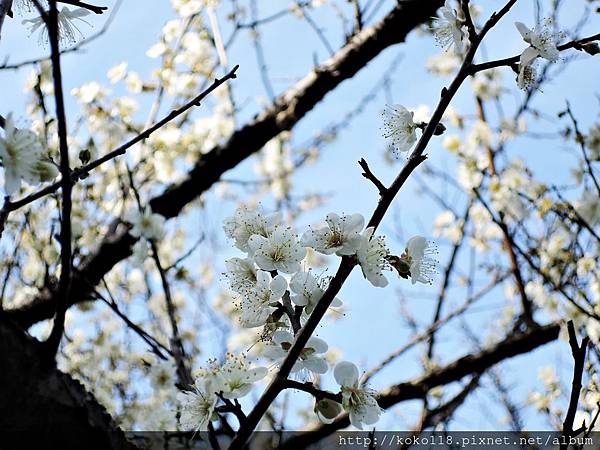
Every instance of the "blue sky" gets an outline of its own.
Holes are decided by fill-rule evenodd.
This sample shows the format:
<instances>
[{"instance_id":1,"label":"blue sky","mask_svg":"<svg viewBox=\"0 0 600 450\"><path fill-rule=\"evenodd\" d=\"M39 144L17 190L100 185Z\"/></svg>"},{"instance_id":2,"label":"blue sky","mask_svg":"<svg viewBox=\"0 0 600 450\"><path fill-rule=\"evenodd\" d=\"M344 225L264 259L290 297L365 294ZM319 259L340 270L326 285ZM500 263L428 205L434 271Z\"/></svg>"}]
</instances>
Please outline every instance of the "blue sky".
<instances>
[{"instance_id":1,"label":"blue sky","mask_svg":"<svg viewBox=\"0 0 600 450\"><path fill-rule=\"evenodd\" d=\"M384 291L374 288L363 279L359 270L355 270L339 296L350 307L344 320L324 323L317 331L331 346L342 350L347 358L367 369L404 342L410 332L399 317L400 305L395 293L400 287L408 297L407 305L426 323L430 320L433 301L438 285L415 288L392 276L391 286ZM377 200L377 192L361 175L356 161L365 156L376 174L385 182L392 181L401 163L390 165L383 160L384 141L380 132L380 112L387 100L381 95L336 141L326 147L317 165L301 169L294 179L296 192L319 191L332 193L327 206L301 218L298 228L320 219L329 211L359 212L368 218ZM304 118L294 130L294 143L304 142L325 124L341 119L383 74L392 60L402 54L402 61L393 74L390 92L394 101L411 108L425 103L433 110L441 88L447 81L428 75L424 67L427 58L440 51L432 39L412 33L405 44L389 48L351 80L344 83ZM62 60L66 93L91 79L107 85L106 70L123 61L128 61L130 68L146 76L155 63L144 53L156 40L165 21L174 16L168 1L125 1L106 35L84 47L82 53L66 55ZM280 93L311 68L314 58L324 60L328 53L304 22L291 16L261 28L263 41L275 92ZM568 98L584 129L597 118L598 102L589 94L597 89L600 58L586 58L574 62L555 80L547 84L535 100L535 107L554 116ZM406 237L416 233L428 235L438 208L416 197L416 182L410 181L398 196L380 231L392 234L401 224ZM241 65L235 85L237 101L245 104L240 116L240 123L261 109L257 98L265 95L249 37L243 32L237 43L228 54L229 62ZM509 150L523 156L541 179L555 181L569 178L565 168L572 164L564 143L523 138ZM533 23L532 2L520 1L514 9L489 36L484 48L488 59L517 55L524 45L513 24L515 20ZM8 57L11 63L43 55L48 51L29 35L18 19L6 21L0 46L0 62ZM25 117L25 100L21 90L29 69L15 71L0 71L2 94L1 115L12 111L17 116ZM551 364L568 353L566 344L555 344L536 352L534 357L517 358L507 364L522 378L524 370L534 379L537 366ZM418 353L412 352L401 363L393 365L372 382L376 388L407 379L419 372ZM490 327L502 304L499 291L495 300L491 297L483 303L481 314L468 319L471 326ZM312 15L325 30L335 49L341 44L339 24L329 9ZM458 414L458 423L473 429L493 426L472 407L483 394L476 394L471 405ZM445 361L451 360L465 348L465 340L458 334L448 335L441 333ZM207 210L215 224L231 212L233 205L221 202L209 195ZM428 150L431 163L437 167L451 164L451 159L441 147L441 139L435 139ZM474 106L469 86L465 85L453 103L454 107L472 114ZM253 178L253 157L225 176L242 179ZM88 17L93 29L82 23L80 30L88 36L102 27L107 15ZM289 2L264 0L259 2L259 16ZM523 94L514 89L503 101L507 108L514 108ZM564 11L563 23L573 25L581 12L573 8ZM390 413L381 424L392 428L404 423ZM504 2L487 1L483 13L484 17ZM74 99L68 98L67 108L73 118L78 108ZM505 85L512 87L513 73L508 68L504 72ZM440 262L447 260L446 245L440 243ZM599 27L597 16L582 34ZM400 253L403 243L391 241L392 249ZM394 2L389 0L380 12L385 13ZM400 408L412 422L411 409ZM532 419L530 427L543 425ZM112 8L114 1L101 2ZM453 304L460 304L464 299L458 298ZM232 252L224 250L223 259ZM329 271L335 271L335 261Z\"/></svg>"}]
</instances>

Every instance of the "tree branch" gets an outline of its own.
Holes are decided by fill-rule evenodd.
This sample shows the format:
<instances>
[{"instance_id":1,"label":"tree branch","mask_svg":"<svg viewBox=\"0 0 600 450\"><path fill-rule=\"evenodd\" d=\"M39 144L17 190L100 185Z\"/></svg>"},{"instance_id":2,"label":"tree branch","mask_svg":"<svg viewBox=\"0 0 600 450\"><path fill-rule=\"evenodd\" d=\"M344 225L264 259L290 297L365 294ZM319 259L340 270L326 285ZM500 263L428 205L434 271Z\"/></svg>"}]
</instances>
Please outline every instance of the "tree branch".
<instances>
[{"instance_id":1,"label":"tree branch","mask_svg":"<svg viewBox=\"0 0 600 450\"><path fill-rule=\"evenodd\" d=\"M469 71L469 75L473 75L479 72L498 67L506 66L513 67L519 63L520 55L492 61L484 63L472 65ZM574 48L578 50L583 50L583 45L600 40L600 33L581 39L574 40L564 44L556 46L558 50L561 51Z\"/></svg>"},{"instance_id":2,"label":"tree branch","mask_svg":"<svg viewBox=\"0 0 600 450\"><path fill-rule=\"evenodd\" d=\"M573 377L569 406L563 424L562 434L566 439L561 440L560 450L567 450L569 437L574 436L573 424L579 401L582 385L582 380L585 361L587 348L590 339L587 336L583 338L581 345L578 342L573 322L570 320L567 324L568 329L569 341L574 362Z\"/></svg>"},{"instance_id":3,"label":"tree branch","mask_svg":"<svg viewBox=\"0 0 600 450\"><path fill-rule=\"evenodd\" d=\"M71 220L72 200L71 196L73 185L69 160L67 123L65 110L60 59L58 13L56 0L49 0L50 11L46 17L40 10L48 31L51 50L52 70L58 126L58 132L60 161L59 168L61 175L60 187L62 195L61 199L60 238L61 251L60 256L60 273L58 290L59 294L56 305L52 330L45 344L47 355L53 362L63 334L66 311L69 305L68 301L71 288L72 260L72 242ZM38 2L34 0L37 9L42 9Z\"/></svg>"},{"instance_id":4,"label":"tree branch","mask_svg":"<svg viewBox=\"0 0 600 450\"><path fill-rule=\"evenodd\" d=\"M337 272L311 315L300 332L296 336L295 340L273 381L267 388L248 416L248 420L239 429L231 444L230 450L240 449L244 446L253 431L268 408L281 391L283 384L289 375L293 366L333 300L357 263L355 257L343 257ZM412 152L406 164L400 172L384 196L381 196L367 227L377 228L395 197L410 175L426 158L423 154L443 115L450 102L467 76L467 72L472 62L479 45L487 33L513 6L516 0L509 0L498 13L494 13L486 23L479 34L477 40L472 43L456 76L448 88L443 88L440 100L431 118L415 148Z\"/></svg>"},{"instance_id":5,"label":"tree branch","mask_svg":"<svg viewBox=\"0 0 600 450\"><path fill-rule=\"evenodd\" d=\"M87 9L91 11L96 14L101 14L106 10L109 8L105 6L98 6L87 3L77 0L57 0L57 2L68 4L73 6L77 6L81 8Z\"/></svg>"},{"instance_id":6,"label":"tree branch","mask_svg":"<svg viewBox=\"0 0 600 450\"><path fill-rule=\"evenodd\" d=\"M322 390L314 386L313 383L309 382L302 383L297 381L288 379L283 384L283 389L294 389L309 393L316 399L318 400L326 398L340 403L342 402L342 397L340 393L336 394L328 391Z\"/></svg>"},{"instance_id":7,"label":"tree branch","mask_svg":"<svg viewBox=\"0 0 600 450\"><path fill-rule=\"evenodd\" d=\"M361 175L373 183L379 192L380 196L384 196L388 190L381 181L374 175L369 166L367 162L363 157L358 162L362 169L363 169L363 173Z\"/></svg>"},{"instance_id":8,"label":"tree branch","mask_svg":"<svg viewBox=\"0 0 600 450\"><path fill-rule=\"evenodd\" d=\"M271 139L283 131L290 129L328 93L334 89L343 81L351 77L387 47L403 41L411 30L428 20L442 4L444 0L412 0L399 3L386 17L376 24L363 30L354 37L332 57L283 94L268 108L251 122L234 133L226 144L215 148L202 156L184 180L171 186L163 193L150 202L153 211L169 218L176 216L184 206L209 189L227 171L261 148ZM90 299L91 291L87 283L97 283L114 265L131 255L131 248L136 241L116 218L111 226L112 232L105 236L96 252L90 255L80 266L73 280L71 301L76 303ZM49 282L28 305L7 312L15 321L26 327L49 317L56 298L56 286Z\"/></svg>"},{"instance_id":9,"label":"tree branch","mask_svg":"<svg viewBox=\"0 0 600 450\"><path fill-rule=\"evenodd\" d=\"M515 356L527 353L558 338L560 327L560 323L550 323L552 324L534 328L522 334L510 335L503 341L478 353L464 356L445 366L435 370L414 380L395 385L380 393L378 400L380 407L387 409L403 401L424 398L432 388L449 384L460 380L467 375L481 374L491 367L505 360ZM289 449L304 448L320 440L338 430L350 426L348 415L343 415L330 424L323 424L317 428L298 435L283 443L279 449Z\"/></svg>"},{"instance_id":10,"label":"tree branch","mask_svg":"<svg viewBox=\"0 0 600 450\"><path fill-rule=\"evenodd\" d=\"M77 381L55 368L49 368L41 366L40 343L24 333L16 326L0 316L0 360L3 366L0 375L0 428L3 432L3 443L8 442L10 448L11 432L16 432L21 442L24 436L24 430L28 430L26 447L35 448L81 448L84 441L86 450L134 450L138 448L128 441L124 434L114 422L103 406Z\"/></svg>"}]
</instances>

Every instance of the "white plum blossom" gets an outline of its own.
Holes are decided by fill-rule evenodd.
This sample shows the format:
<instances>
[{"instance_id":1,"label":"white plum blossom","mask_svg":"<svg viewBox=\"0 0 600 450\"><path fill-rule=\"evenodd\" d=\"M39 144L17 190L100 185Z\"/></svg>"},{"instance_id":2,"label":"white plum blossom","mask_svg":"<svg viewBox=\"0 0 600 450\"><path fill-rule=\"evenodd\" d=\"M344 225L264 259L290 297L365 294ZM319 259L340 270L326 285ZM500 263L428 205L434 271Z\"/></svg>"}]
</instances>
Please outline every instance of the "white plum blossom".
<instances>
[{"instance_id":1,"label":"white plum blossom","mask_svg":"<svg viewBox=\"0 0 600 450\"><path fill-rule=\"evenodd\" d=\"M495 68L476 75L473 80L472 85L472 89L476 96L484 100L491 100L500 96L503 90L501 72Z\"/></svg>"},{"instance_id":2,"label":"white plum blossom","mask_svg":"<svg viewBox=\"0 0 600 450\"><path fill-rule=\"evenodd\" d=\"M105 89L98 83L94 81L83 84L77 88L71 89L71 94L76 97L84 104L90 104L95 101L103 99L106 94Z\"/></svg>"},{"instance_id":3,"label":"white plum blossom","mask_svg":"<svg viewBox=\"0 0 600 450\"><path fill-rule=\"evenodd\" d=\"M116 83L121 80L125 77L127 73L128 63L126 62L121 62L121 63L113 67L107 72L107 76L111 83Z\"/></svg>"},{"instance_id":4,"label":"white plum blossom","mask_svg":"<svg viewBox=\"0 0 600 450\"><path fill-rule=\"evenodd\" d=\"M281 272L290 274L300 270L300 263L306 254L306 248L299 244L297 237L290 228L282 225L277 225L268 237L256 234L251 236L247 243L249 249L258 267L264 270L271 271L277 270Z\"/></svg>"},{"instance_id":5,"label":"white plum blossom","mask_svg":"<svg viewBox=\"0 0 600 450\"><path fill-rule=\"evenodd\" d=\"M376 393L370 389L359 385L359 372L357 367L351 362L344 361L337 364L334 369L334 378L341 388L342 396L342 405L345 411L349 414L349 418L352 425L361 430L363 424L368 425L374 424L378 421L381 414L381 410L375 397Z\"/></svg>"},{"instance_id":6,"label":"white plum blossom","mask_svg":"<svg viewBox=\"0 0 600 450\"><path fill-rule=\"evenodd\" d=\"M383 272L389 269L389 265L386 258L390 253L385 243L385 238L382 236L373 236L374 231L374 227L369 227L361 234L361 243L357 251L357 257L364 276L369 281L376 287L387 287L388 281Z\"/></svg>"},{"instance_id":7,"label":"white plum blossom","mask_svg":"<svg viewBox=\"0 0 600 450\"><path fill-rule=\"evenodd\" d=\"M197 379L191 391L179 392L176 396L181 409L180 423L184 430L197 432L200 431L206 431L210 422L215 417L215 407L218 399L216 395L215 382L213 379Z\"/></svg>"},{"instance_id":8,"label":"white plum blossom","mask_svg":"<svg viewBox=\"0 0 600 450\"><path fill-rule=\"evenodd\" d=\"M535 68L533 66L534 60L539 56L551 62L556 62L559 57L559 52L554 41L554 36L548 26L552 22L547 20L545 26L537 26L533 29L529 29L527 26L520 22L516 22L515 25L524 41L530 45L520 54L519 69L517 80L518 86L522 89L526 89L534 85L537 77Z\"/></svg>"},{"instance_id":9,"label":"white plum blossom","mask_svg":"<svg viewBox=\"0 0 600 450\"><path fill-rule=\"evenodd\" d=\"M137 211L133 213L129 219L129 221L133 226L130 232L132 236L140 238L142 237L149 240L158 241L165 237L165 231L164 227L165 223L165 219L162 215L153 213L149 208L146 208L142 211Z\"/></svg>"},{"instance_id":10,"label":"white plum blossom","mask_svg":"<svg viewBox=\"0 0 600 450\"><path fill-rule=\"evenodd\" d=\"M311 314L317 304L322 297L325 291L320 284L318 279L314 276L311 270L307 271L301 271L294 274L290 281L290 289L292 293L290 298L293 303L298 306L304 306L304 312ZM338 307L342 305L342 303L336 296L330 305L333 307Z\"/></svg>"},{"instance_id":11,"label":"white plum blossom","mask_svg":"<svg viewBox=\"0 0 600 450\"><path fill-rule=\"evenodd\" d=\"M265 215L260 205L256 208L251 208L244 206L239 207L233 216L224 220L223 228L227 236L235 240L236 247L242 251L248 252L248 241L252 235L258 235L264 237L268 237L271 233L278 219L278 214Z\"/></svg>"},{"instance_id":12,"label":"white plum blossom","mask_svg":"<svg viewBox=\"0 0 600 450\"><path fill-rule=\"evenodd\" d=\"M328 226L316 229L311 228L303 234L301 241L301 245L312 248L316 251L328 255L335 253L339 256L350 255L355 253L360 243L360 233L364 226L364 217L360 214L344 215L340 216L334 213L328 213L325 220Z\"/></svg>"},{"instance_id":13,"label":"white plum blossom","mask_svg":"<svg viewBox=\"0 0 600 450\"><path fill-rule=\"evenodd\" d=\"M311 337L308 341L297 360L292 368L291 373L295 373L304 369L317 374L323 374L327 372L328 368L327 363L322 355L328 350L328 344L323 340L316 337ZM278 330L273 333L272 339L272 343L265 348L265 356L276 361L283 360L287 355L295 340L294 336L289 332L284 330Z\"/></svg>"},{"instance_id":14,"label":"white plum blossom","mask_svg":"<svg viewBox=\"0 0 600 450\"><path fill-rule=\"evenodd\" d=\"M433 31L435 35L435 38L439 45L446 50L453 46L456 53L462 53L463 49L463 45L466 38L465 27L462 20L459 19L456 12L452 7L449 0L446 0L445 5L440 8L441 17L436 17L433 22Z\"/></svg>"},{"instance_id":15,"label":"white plum blossom","mask_svg":"<svg viewBox=\"0 0 600 450\"><path fill-rule=\"evenodd\" d=\"M10 113L5 120L4 137L0 137L0 157L4 171L4 177L5 193L10 196L19 190L22 181L33 184L54 179L57 175L58 171L54 165L42 159L42 147L38 137L35 133L29 130L17 129L14 124Z\"/></svg>"},{"instance_id":16,"label":"white plum blossom","mask_svg":"<svg viewBox=\"0 0 600 450\"><path fill-rule=\"evenodd\" d=\"M437 262L431 255L437 253L435 247L422 236L415 236L408 240L405 252L401 257L409 264L412 284L419 282L427 284L432 284L432 279L436 272Z\"/></svg>"},{"instance_id":17,"label":"white plum blossom","mask_svg":"<svg viewBox=\"0 0 600 450\"><path fill-rule=\"evenodd\" d=\"M463 232L462 228L464 225L464 219L456 217L453 212L449 210L445 210L436 217L433 224L434 230L434 236L444 236L454 243L458 243L463 237Z\"/></svg>"},{"instance_id":18,"label":"white plum blossom","mask_svg":"<svg viewBox=\"0 0 600 450\"><path fill-rule=\"evenodd\" d=\"M287 288L287 281L283 276L278 275L271 279L270 273L258 270L256 274L256 284L249 289L244 289L241 295L241 302L240 306L241 312L241 326L248 328L252 328L264 325L268 317L275 309L274 305L282 298Z\"/></svg>"},{"instance_id":19,"label":"white plum blossom","mask_svg":"<svg viewBox=\"0 0 600 450\"><path fill-rule=\"evenodd\" d=\"M173 386L175 378L176 370L174 364L170 361L166 362L155 359L150 365L148 376L153 388L156 389L167 388L165 387Z\"/></svg>"},{"instance_id":20,"label":"white plum blossom","mask_svg":"<svg viewBox=\"0 0 600 450\"><path fill-rule=\"evenodd\" d=\"M75 24L77 20L91 26L89 23L81 18L90 14L90 11L84 8L76 8L72 10L67 7L63 7L58 13L57 19L59 32L59 39L62 43L72 44L84 36ZM28 27L31 35L40 29L40 35L39 39L41 43L48 43L48 30L41 16L36 18L23 20L22 23Z\"/></svg>"},{"instance_id":21,"label":"white plum blossom","mask_svg":"<svg viewBox=\"0 0 600 450\"><path fill-rule=\"evenodd\" d=\"M413 119L414 113L406 109L404 106L398 104L393 106L387 105L383 112L383 136L391 141L391 147L396 151L400 153L408 152L416 140L416 132L417 126Z\"/></svg>"},{"instance_id":22,"label":"white plum blossom","mask_svg":"<svg viewBox=\"0 0 600 450\"><path fill-rule=\"evenodd\" d=\"M199 13L206 4L206 0L172 0L173 7L181 17L188 17L193 15Z\"/></svg>"},{"instance_id":23,"label":"white plum blossom","mask_svg":"<svg viewBox=\"0 0 600 450\"><path fill-rule=\"evenodd\" d=\"M559 57L559 51L556 46L553 34L547 26L549 22L543 27L537 26L533 29L530 29L521 22L515 22L515 25L525 42L531 45L524 50L520 56L520 60L519 64L522 66L530 65L533 60L539 56L551 62L556 62Z\"/></svg>"},{"instance_id":24,"label":"white plum blossom","mask_svg":"<svg viewBox=\"0 0 600 450\"><path fill-rule=\"evenodd\" d=\"M228 281L232 290L236 292L241 293L245 290L253 287L257 281L257 270L252 259L246 258L244 259L235 257L225 261L228 272L224 274Z\"/></svg>"},{"instance_id":25,"label":"white plum blossom","mask_svg":"<svg viewBox=\"0 0 600 450\"><path fill-rule=\"evenodd\" d=\"M268 371L265 367L257 367L249 368L244 354L236 355L228 352L226 355L226 360L222 365L218 365L215 360L211 360L209 369L199 371L199 377L211 380L213 380L212 386L216 393L220 393L225 399L235 399L243 397L250 392L254 383L262 379L267 375Z\"/></svg>"}]
</instances>

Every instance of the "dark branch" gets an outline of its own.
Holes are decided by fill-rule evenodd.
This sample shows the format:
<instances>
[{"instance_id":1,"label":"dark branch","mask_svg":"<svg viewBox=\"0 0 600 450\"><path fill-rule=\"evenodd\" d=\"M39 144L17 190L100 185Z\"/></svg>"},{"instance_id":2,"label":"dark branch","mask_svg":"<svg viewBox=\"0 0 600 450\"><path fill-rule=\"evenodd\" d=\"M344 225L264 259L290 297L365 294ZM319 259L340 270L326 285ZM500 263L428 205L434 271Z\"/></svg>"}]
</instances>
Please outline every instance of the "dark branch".
<instances>
[{"instance_id":1,"label":"dark branch","mask_svg":"<svg viewBox=\"0 0 600 450\"><path fill-rule=\"evenodd\" d=\"M56 1L49 0L50 11L44 19L48 32L51 49L52 70L58 126L61 182L60 183L61 193L60 244L61 248L60 259L61 267L58 290L59 294L56 305L52 330L45 344L46 356L53 361L63 335L66 312L69 305L69 299L71 288L72 264L72 234L71 227L72 193L73 183L70 174L67 124L64 100L60 59L59 38L58 13ZM36 8L40 9L39 3L35 1Z\"/></svg>"},{"instance_id":2,"label":"dark branch","mask_svg":"<svg viewBox=\"0 0 600 450\"><path fill-rule=\"evenodd\" d=\"M424 398L432 388L449 384L460 380L466 376L485 372L491 367L505 360L521 354L525 354L539 347L557 339L560 331L560 324L554 323L548 325L534 328L524 333L510 336L494 346L477 353L462 357L447 365L437 369L412 381L401 383L391 387L381 393L378 399L379 406L386 409L404 401ZM320 440L338 430L350 425L348 415L343 415L332 423L322 425L317 428L290 439L281 445L280 449L289 449L304 448Z\"/></svg>"},{"instance_id":3,"label":"dark branch","mask_svg":"<svg viewBox=\"0 0 600 450\"><path fill-rule=\"evenodd\" d=\"M373 173L368 165L367 161L363 158L357 162L363 170L362 176L371 181L375 185L379 192L380 196L385 196L387 189L384 185Z\"/></svg>"},{"instance_id":4,"label":"dark branch","mask_svg":"<svg viewBox=\"0 0 600 450\"><path fill-rule=\"evenodd\" d=\"M58 2L71 5L90 10L91 11L96 14L101 14L106 10L109 8L105 6L98 6L83 2L76 0L57 0L57 2Z\"/></svg>"},{"instance_id":5,"label":"dark branch","mask_svg":"<svg viewBox=\"0 0 600 450\"><path fill-rule=\"evenodd\" d=\"M569 406L563 424L562 434L566 439L561 441L560 450L566 450L568 446L569 437L576 435L576 433L573 429L573 425L578 405L582 384L582 380L587 348L589 341L587 336L583 339L580 346L578 342L573 322L569 321L567 325L568 329L569 341L574 362L573 377Z\"/></svg>"},{"instance_id":6,"label":"dark branch","mask_svg":"<svg viewBox=\"0 0 600 450\"><path fill-rule=\"evenodd\" d=\"M288 379L284 382L283 387L285 389L296 389L310 394L318 400L323 399L329 399L341 403L342 399L341 394L336 394L328 391L322 390L314 386L313 383L309 382L302 383L297 381Z\"/></svg>"},{"instance_id":7,"label":"dark branch","mask_svg":"<svg viewBox=\"0 0 600 450\"><path fill-rule=\"evenodd\" d=\"M519 63L520 55L507 58L491 61L484 63L471 65L469 72L469 75L473 75L479 72L493 68L505 66L514 67ZM557 46L558 50L562 51L574 48L578 50L583 50L585 44L600 40L600 33L588 37L576 40Z\"/></svg>"}]
</instances>

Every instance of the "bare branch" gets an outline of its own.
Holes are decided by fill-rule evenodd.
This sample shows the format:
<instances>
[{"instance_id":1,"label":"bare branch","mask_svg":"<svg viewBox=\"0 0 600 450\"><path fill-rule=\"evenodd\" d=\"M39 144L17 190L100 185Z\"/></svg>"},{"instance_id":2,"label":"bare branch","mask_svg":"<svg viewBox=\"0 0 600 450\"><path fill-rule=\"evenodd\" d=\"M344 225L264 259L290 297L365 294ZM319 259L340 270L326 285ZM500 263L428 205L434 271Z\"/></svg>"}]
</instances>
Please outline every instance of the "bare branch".
<instances>
[{"instance_id":1,"label":"bare branch","mask_svg":"<svg viewBox=\"0 0 600 450\"><path fill-rule=\"evenodd\" d=\"M106 10L109 8L105 6L98 6L87 3L77 0L57 0L57 2L68 4L73 6L77 6L81 8L87 9L96 14L101 14Z\"/></svg>"},{"instance_id":2,"label":"bare branch","mask_svg":"<svg viewBox=\"0 0 600 450\"><path fill-rule=\"evenodd\" d=\"M572 122L574 128L575 134L575 140L579 145L582 152L583 157L586 164L587 170L592 180L598 194L600 197L600 184L594 173L586 148L585 141L584 137L579 128L578 123L571 109L569 102L567 102L567 107L566 111L568 115Z\"/></svg>"},{"instance_id":3,"label":"bare branch","mask_svg":"<svg viewBox=\"0 0 600 450\"><path fill-rule=\"evenodd\" d=\"M363 158L357 162L363 170L362 176L371 181L375 185L379 192L380 196L384 196L388 190L381 181L373 174L368 165L367 161Z\"/></svg>"},{"instance_id":4,"label":"bare branch","mask_svg":"<svg viewBox=\"0 0 600 450\"><path fill-rule=\"evenodd\" d=\"M467 375L482 373L491 367L507 359L530 351L557 339L560 331L560 324L553 323L545 326L533 328L525 333L508 336L505 340L491 347L480 352L462 357L447 365L437 369L414 380L395 385L382 392L378 398L379 406L386 409L404 401L424 398L432 388L449 384L460 380ZM320 440L334 432L350 425L348 415L343 415L330 424L326 424L290 439L281 445L280 449L290 449L303 448Z\"/></svg>"},{"instance_id":5,"label":"bare branch","mask_svg":"<svg viewBox=\"0 0 600 450\"><path fill-rule=\"evenodd\" d=\"M567 324L568 329L569 341L574 362L573 377L569 406L563 424L562 435L567 439L561 440L560 450L566 450L568 446L569 437L576 435L573 429L574 420L578 405L582 386L582 380L587 348L590 339L587 336L583 338L581 345L579 345L576 334L573 322L569 321Z\"/></svg>"}]
</instances>

